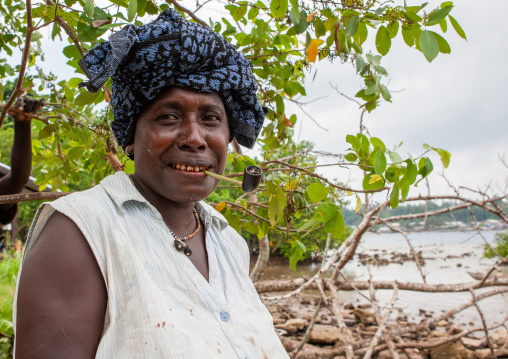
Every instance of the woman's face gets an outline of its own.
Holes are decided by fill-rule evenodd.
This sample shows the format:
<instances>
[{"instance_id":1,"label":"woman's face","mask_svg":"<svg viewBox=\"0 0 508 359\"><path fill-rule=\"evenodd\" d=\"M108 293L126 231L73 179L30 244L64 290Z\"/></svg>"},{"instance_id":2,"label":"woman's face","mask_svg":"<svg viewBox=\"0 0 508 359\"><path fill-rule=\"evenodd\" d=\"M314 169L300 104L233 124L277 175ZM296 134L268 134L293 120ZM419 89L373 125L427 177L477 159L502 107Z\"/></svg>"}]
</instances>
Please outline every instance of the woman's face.
<instances>
[{"instance_id":1,"label":"woman's face","mask_svg":"<svg viewBox=\"0 0 508 359\"><path fill-rule=\"evenodd\" d=\"M201 93L188 88L172 87L163 91L142 113L137 121L133 143L136 169L135 176L142 188L173 202L194 202L206 198L215 188L218 181L204 174L203 169L220 174L224 171L229 140L229 128L227 116L220 96L215 93Z\"/></svg>"}]
</instances>

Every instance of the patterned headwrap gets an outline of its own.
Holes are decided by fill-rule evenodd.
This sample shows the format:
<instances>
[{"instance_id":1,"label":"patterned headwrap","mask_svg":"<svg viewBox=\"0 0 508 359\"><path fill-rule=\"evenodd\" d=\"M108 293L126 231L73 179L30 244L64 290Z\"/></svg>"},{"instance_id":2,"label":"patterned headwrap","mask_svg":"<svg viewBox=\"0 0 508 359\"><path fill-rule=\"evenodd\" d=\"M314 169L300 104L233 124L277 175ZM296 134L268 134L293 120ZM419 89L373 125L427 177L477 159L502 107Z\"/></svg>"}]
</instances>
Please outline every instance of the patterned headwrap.
<instances>
[{"instance_id":1,"label":"patterned headwrap","mask_svg":"<svg viewBox=\"0 0 508 359\"><path fill-rule=\"evenodd\" d=\"M261 129L267 111L259 102L256 95L256 82L253 76L250 62L231 44L220 35L201 25L187 21L176 10L168 9L159 15L155 21L139 27L130 24L111 36L108 41L100 43L84 55L79 64L90 80L81 84L93 93L99 91L109 78L113 79L111 104L113 108L114 120L111 126L118 143L124 148L130 143L137 119L143 107L156 97L163 88L170 86L181 86L208 93L217 92L223 101L228 117L231 140L235 137L241 145L252 148Z\"/></svg>"}]
</instances>

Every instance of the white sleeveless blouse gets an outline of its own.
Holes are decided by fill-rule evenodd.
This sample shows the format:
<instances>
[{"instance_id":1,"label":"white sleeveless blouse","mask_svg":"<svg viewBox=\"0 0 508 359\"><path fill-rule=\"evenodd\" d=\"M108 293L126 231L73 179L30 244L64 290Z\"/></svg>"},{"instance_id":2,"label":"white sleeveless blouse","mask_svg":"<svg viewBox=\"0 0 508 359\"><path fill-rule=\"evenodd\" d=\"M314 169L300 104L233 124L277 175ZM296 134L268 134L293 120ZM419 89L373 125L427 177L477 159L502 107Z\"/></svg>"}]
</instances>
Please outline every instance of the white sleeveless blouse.
<instances>
[{"instance_id":1,"label":"white sleeveless blouse","mask_svg":"<svg viewBox=\"0 0 508 359\"><path fill-rule=\"evenodd\" d=\"M172 237L158 211L141 196L123 171L104 179L100 184L89 190L71 195L40 206L30 230L18 276L18 285L25 255L35 243L48 218L56 210L73 219L87 240L101 269L107 289L108 303L103 333L96 355L99 359L184 358L206 359L211 358L289 358L274 330L272 317L261 301L249 277L249 251L244 239L230 226L222 215L203 202L198 203L198 212L206 230L206 243L209 265L209 283L199 272L185 255L174 247ZM13 312L13 324L16 331L16 290Z\"/></svg>"}]
</instances>

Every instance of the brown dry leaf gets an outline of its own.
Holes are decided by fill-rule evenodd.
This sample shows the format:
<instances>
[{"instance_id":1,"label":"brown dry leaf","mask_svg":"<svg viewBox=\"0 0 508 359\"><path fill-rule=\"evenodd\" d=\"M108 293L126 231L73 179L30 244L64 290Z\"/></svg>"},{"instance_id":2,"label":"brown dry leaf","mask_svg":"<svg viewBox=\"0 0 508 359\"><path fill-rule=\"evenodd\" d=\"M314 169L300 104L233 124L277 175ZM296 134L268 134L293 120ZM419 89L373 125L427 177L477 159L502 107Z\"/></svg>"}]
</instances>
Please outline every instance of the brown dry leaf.
<instances>
[{"instance_id":1,"label":"brown dry leaf","mask_svg":"<svg viewBox=\"0 0 508 359\"><path fill-rule=\"evenodd\" d=\"M219 213L220 212L227 206L227 203L225 202L222 202L218 203L215 207L215 211L216 209Z\"/></svg>"},{"instance_id":2,"label":"brown dry leaf","mask_svg":"<svg viewBox=\"0 0 508 359\"><path fill-rule=\"evenodd\" d=\"M316 60L318 53L319 55L319 51L318 49L319 45L323 43L324 41L322 40L312 39L310 44L308 48L307 49L307 57L308 61L314 63Z\"/></svg>"},{"instance_id":3,"label":"brown dry leaf","mask_svg":"<svg viewBox=\"0 0 508 359\"><path fill-rule=\"evenodd\" d=\"M104 25L113 23L112 22L112 20L94 20L96 21L92 21L91 25L93 28L97 28Z\"/></svg>"},{"instance_id":4,"label":"brown dry leaf","mask_svg":"<svg viewBox=\"0 0 508 359\"><path fill-rule=\"evenodd\" d=\"M285 116L284 117L284 122L285 126L290 127L294 127L293 123Z\"/></svg>"},{"instance_id":5,"label":"brown dry leaf","mask_svg":"<svg viewBox=\"0 0 508 359\"><path fill-rule=\"evenodd\" d=\"M312 12L314 13L309 14L306 19L307 22L311 22L313 19L317 14L317 12Z\"/></svg>"}]
</instances>

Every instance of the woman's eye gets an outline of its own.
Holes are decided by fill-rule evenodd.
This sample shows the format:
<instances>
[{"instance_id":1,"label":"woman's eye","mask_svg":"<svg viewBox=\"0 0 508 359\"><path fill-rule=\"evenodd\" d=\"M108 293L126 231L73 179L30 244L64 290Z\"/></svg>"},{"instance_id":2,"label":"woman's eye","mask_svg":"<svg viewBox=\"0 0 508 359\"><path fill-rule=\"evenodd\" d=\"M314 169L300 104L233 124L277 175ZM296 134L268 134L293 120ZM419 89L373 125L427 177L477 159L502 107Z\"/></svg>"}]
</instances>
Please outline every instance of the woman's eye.
<instances>
[{"instance_id":1,"label":"woman's eye","mask_svg":"<svg viewBox=\"0 0 508 359\"><path fill-rule=\"evenodd\" d=\"M173 121L178 119L178 118L175 114L169 113L168 114L164 114L158 117L157 120L160 121Z\"/></svg>"},{"instance_id":2,"label":"woman's eye","mask_svg":"<svg viewBox=\"0 0 508 359\"><path fill-rule=\"evenodd\" d=\"M212 114L208 115L207 114L204 118L204 120L209 121L216 122L220 122L221 120L221 119L218 115Z\"/></svg>"}]
</instances>

